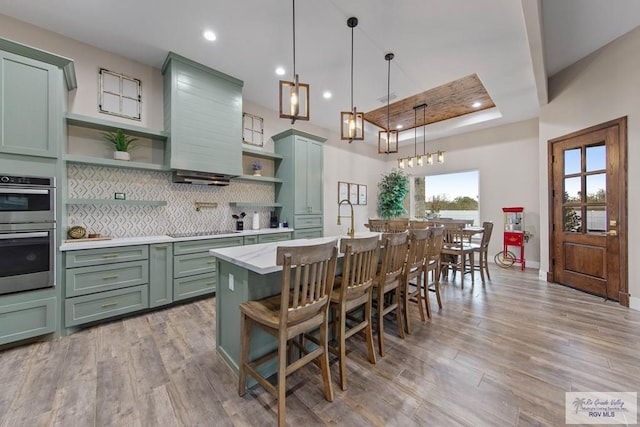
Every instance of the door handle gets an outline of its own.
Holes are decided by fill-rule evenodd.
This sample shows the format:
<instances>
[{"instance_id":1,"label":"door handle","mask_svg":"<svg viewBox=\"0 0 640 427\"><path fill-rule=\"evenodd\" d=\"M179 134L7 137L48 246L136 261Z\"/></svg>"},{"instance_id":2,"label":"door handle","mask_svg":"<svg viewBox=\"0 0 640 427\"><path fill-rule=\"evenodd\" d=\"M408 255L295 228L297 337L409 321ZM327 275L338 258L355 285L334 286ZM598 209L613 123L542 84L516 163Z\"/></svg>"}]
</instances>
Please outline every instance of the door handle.
<instances>
[{"instance_id":1,"label":"door handle","mask_svg":"<svg viewBox=\"0 0 640 427\"><path fill-rule=\"evenodd\" d=\"M618 234L617 235L617 230L610 230L606 233L610 236L617 236Z\"/></svg>"}]
</instances>

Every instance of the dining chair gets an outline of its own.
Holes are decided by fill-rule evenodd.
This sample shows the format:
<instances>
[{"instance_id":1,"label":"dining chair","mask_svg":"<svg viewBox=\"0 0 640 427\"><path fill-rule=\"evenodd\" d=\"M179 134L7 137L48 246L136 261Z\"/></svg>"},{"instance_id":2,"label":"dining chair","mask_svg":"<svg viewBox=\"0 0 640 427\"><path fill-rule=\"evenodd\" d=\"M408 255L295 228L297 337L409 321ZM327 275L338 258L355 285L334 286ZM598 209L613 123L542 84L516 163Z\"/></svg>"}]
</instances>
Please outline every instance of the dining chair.
<instances>
[{"instance_id":1,"label":"dining chair","mask_svg":"<svg viewBox=\"0 0 640 427\"><path fill-rule=\"evenodd\" d=\"M427 245L430 232L428 229L415 229L409 231L409 246L403 272L403 282L402 291L403 311L405 318L406 332L411 334L409 308L409 303L413 301L417 303L421 320L424 322L425 318L423 307L423 288L421 284L422 276L424 272L424 265L427 254ZM415 279L415 285L410 282Z\"/></svg>"},{"instance_id":2,"label":"dining chair","mask_svg":"<svg viewBox=\"0 0 640 427\"><path fill-rule=\"evenodd\" d=\"M441 268L441 252L443 244L444 232L444 226L429 227L429 235L427 243L427 257L424 265L423 286L426 312L428 318L431 318L431 309L429 292L435 293L439 309L442 309L442 303L439 284ZM432 272L432 282L429 281L429 272Z\"/></svg>"},{"instance_id":3,"label":"dining chair","mask_svg":"<svg viewBox=\"0 0 640 427\"><path fill-rule=\"evenodd\" d=\"M370 219L372 218L368 219L368 227L370 231L375 232L385 232L386 230L386 223L387 221L383 219Z\"/></svg>"},{"instance_id":4,"label":"dining chair","mask_svg":"<svg viewBox=\"0 0 640 427\"><path fill-rule=\"evenodd\" d=\"M464 231L465 224L460 221L455 223L444 223L444 230L443 245L441 251L441 264L442 270L441 274L445 276L448 275L449 268L453 270L453 279L455 280L456 273L460 270L461 282L461 288L464 289L464 279L466 271L471 273L472 284L474 284L473 266L474 262L474 253L473 249L469 243L465 241L465 236ZM467 271L467 265L470 267ZM470 261L467 263L467 259Z\"/></svg>"},{"instance_id":5,"label":"dining chair","mask_svg":"<svg viewBox=\"0 0 640 427\"><path fill-rule=\"evenodd\" d=\"M420 220L410 220L409 223L409 228L410 230L417 229L425 229L429 227L429 222Z\"/></svg>"},{"instance_id":6,"label":"dining chair","mask_svg":"<svg viewBox=\"0 0 640 427\"><path fill-rule=\"evenodd\" d=\"M330 351L339 357L340 385L342 390L347 390L346 353L346 340L357 333L363 332L366 338L369 362L375 365L376 359L373 340L372 321L372 298L373 280L375 276L380 252L380 240L378 236L364 238L340 239L340 251L344 253L342 268L342 274L336 278L336 282L330 300L330 311L334 320L334 337L336 345L330 347ZM357 316L360 311L362 316Z\"/></svg>"},{"instance_id":7,"label":"dining chair","mask_svg":"<svg viewBox=\"0 0 640 427\"><path fill-rule=\"evenodd\" d=\"M409 227L409 218L394 218L387 221L386 232L391 233L396 233L405 232Z\"/></svg>"},{"instance_id":8,"label":"dining chair","mask_svg":"<svg viewBox=\"0 0 640 427\"><path fill-rule=\"evenodd\" d=\"M382 261L373 283L374 288L373 293L376 299L377 306L376 315L376 323L377 327L379 352L381 356L385 356L384 341L384 315L395 311L399 337L404 338L404 330L402 322L402 307L401 298L402 274L407 253L408 245L408 235L405 233L384 233L381 238L382 246Z\"/></svg>"},{"instance_id":9,"label":"dining chair","mask_svg":"<svg viewBox=\"0 0 640 427\"><path fill-rule=\"evenodd\" d=\"M485 221L483 224L483 233L482 238L480 244L470 244L474 251L474 253L478 253L478 263L477 268L480 272L482 282L485 283L485 272L488 279L491 280L488 265L488 247L490 240L493 228L493 223ZM476 267L474 265L474 270Z\"/></svg>"},{"instance_id":10,"label":"dining chair","mask_svg":"<svg viewBox=\"0 0 640 427\"><path fill-rule=\"evenodd\" d=\"M328 354L328 309L335 276L337 253L337 240L322 244L290 247L277 247L276 264L282 266L281 294L260 300L244 302L239 306L241 313L241 333L239 375L239 395L243 396L246 392L247 375L251 376L277 399L278 426L286 426L285 407L286 377L308 363L318 360L322 373L325 398L329 401L333 401L333 392L330 376ZM254 360L249 360L251 333L254 325L277 338L277 349ZM306 332L319 329L319 345L312 349L301 347L302 356L295 361L287 360L287 347L296 343L295 338ZM273 358L277 358L277 382L275 386L259 373L257 368Z\"/></svg>"}]
</instances>

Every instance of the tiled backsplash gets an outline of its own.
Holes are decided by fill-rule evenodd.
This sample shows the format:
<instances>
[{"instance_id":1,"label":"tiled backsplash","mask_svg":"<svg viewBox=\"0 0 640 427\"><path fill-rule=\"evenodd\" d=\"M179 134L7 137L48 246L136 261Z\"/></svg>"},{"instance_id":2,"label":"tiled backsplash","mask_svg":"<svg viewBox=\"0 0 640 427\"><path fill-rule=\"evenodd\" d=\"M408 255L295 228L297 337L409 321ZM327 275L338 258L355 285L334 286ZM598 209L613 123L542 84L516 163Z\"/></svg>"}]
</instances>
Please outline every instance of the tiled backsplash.
<instances>
[{"instance_id":1,"label":"tiled backsplash","mask_svg":"<svg viewBox=\"0 0 640 427\"><path fill-rule=\"evenodd\" d=\"M235 229L235 221L231 216L244 210L247 215L244 222L245 229L251 228L251 220L254 210L260 214L260 228L269 228L269 208L231 208L229 202L273 203L274 199L274 184L268 183L233 181L226 187L179 184L171 183L171 173L142 170L112 168L83 165L68 165L68 188L67 199L114 199L114 193L126 193L126 200L146 200L167 201L167 206L122 205L68 205L67 210L67 225L84 225L88 232L114 237L126 237L152 235L161 235L169 233ZM196 202L214 202L218 204L217 208L204 208L197 212L194 207Z\"/></svg>"}]
</instances>

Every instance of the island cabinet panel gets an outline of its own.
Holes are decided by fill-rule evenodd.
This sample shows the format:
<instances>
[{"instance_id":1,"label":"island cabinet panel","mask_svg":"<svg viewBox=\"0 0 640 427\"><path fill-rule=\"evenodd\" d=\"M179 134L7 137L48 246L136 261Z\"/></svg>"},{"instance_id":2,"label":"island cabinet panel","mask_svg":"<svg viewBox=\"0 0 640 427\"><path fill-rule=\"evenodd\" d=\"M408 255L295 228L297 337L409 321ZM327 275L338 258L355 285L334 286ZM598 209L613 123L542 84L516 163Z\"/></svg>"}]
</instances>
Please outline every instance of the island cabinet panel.
<instances>
[{"instance_id":1,"label":"island cabinet panel","mask_svg":"<svg viewBox=\"0 0 640 427\"><path fill-rule=\"evenodd\" d=\"M173 302L173 285L172 281L173 275L173 244L168 243L150 245L149 250L149 301L150 307L156 307L168 304Z\"/></svg>"},{"instance_id":2,"label":"island cabinet panel","mask_svg":"<svg viewBox=\"0 0 640 427\"><path fill-rule=\"evenodd\" d=\"M242 174L242 81L170 52L163 67L164 80L165 130L169 132L169 162L171 168L231 175L237 176Z\"/></svg>"},{"instance_id":3,"label":"island cabinet panel","mask_svg":"<svg viewBox=\"0 0 640 427\"><path fill-rule=\"evenodd\" d=\"M275 147L275 152L284 156L275 176L283 181L276 190L276 202L282 205L280 219L291 221L295 230L304 229L318 236L323 236L323 187L322 178L323 174L324 138L317 137L294 129L290 129L272 137ZM299 238L298 231L294 231L294 238Z\"/></svg>"},{"instance_id":4,"label":"island cabinet panel","mask_svg":"<svg viewBox=\"0 0 640 427\"><path fill-rule=\"evenodd\" d=\"M11 295L0 300L0 345L55 332L56 328L56 305L57 298L53 297L21 302L11 302L16 299Z\"/></svg>"},{"instance_id":5,"label":"island cabinet panel","mask_svg":"<svg viewBox=\"0 0 640 427\"><path fill-rule=\"evenodd\" d=\"M57 66L0 50L0 152L53 158L58 156L58 149L62 126L63 93L63 73Z\"/></svg>"},{"instance_id":6,"label":"island cabinet panel","mask_svg":"<svg viewBox=\"0 0 640 427\"><path fill-rule=\"evenodd\" d=\"M175 301L216 292L216 259L209 254L209 249L244 245L244 239L242 235L235 237L227 237L221 238L183 241L174 243L173 282L173 292Z\"/></svg>"}]
</instances>

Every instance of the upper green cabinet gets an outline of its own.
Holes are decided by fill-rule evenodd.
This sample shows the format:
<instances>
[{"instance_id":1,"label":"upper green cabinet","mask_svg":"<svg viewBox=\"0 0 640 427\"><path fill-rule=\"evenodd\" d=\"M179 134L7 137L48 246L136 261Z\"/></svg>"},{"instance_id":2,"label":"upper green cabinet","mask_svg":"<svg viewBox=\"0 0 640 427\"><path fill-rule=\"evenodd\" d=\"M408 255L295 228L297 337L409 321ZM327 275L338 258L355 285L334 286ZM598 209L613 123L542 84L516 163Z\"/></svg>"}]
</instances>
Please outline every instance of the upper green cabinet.
<instances>
[{"instance_id":1,"label":"upper green cabinet","mask_svg":"<svg viewBox=\"0 0 640 427\"><path fill-rule=\"evenodd\" d=\"M63 86L61 70L56 66L0 50L0 151L6 153L50 157L57 157L59 141L61 135L63 102L62 97Z\"/></svg>"},{"instance_id":2,"label":"upper green cabinet","mask_svg":"<svg viewBox=\"0 0 640 427\"><path fill-rule=\"evenodd\" d=\"M323 144L325 139L296 130L291 129L271 137L273 138L276 152L284 157L275 175L284 182L276 188L276 202L282 205L280 221L286 220L295 228L294 239L299 231L313 231L317 236L322 236L323 222L323 185L322 181L323 165Z\"/></svg>"},{"instance_id":3,"label":"upper green cabinet","mask_svg":"<svg viewBox=\"0 0 640 427\"><path fill-rule=\"evenodd\" d=\"M170 168L230 175L242 175L242 81L170 52L163 67L164 83L164 112L165 128L169 133L168 153Z\"/></svg>"}]
</instances>

